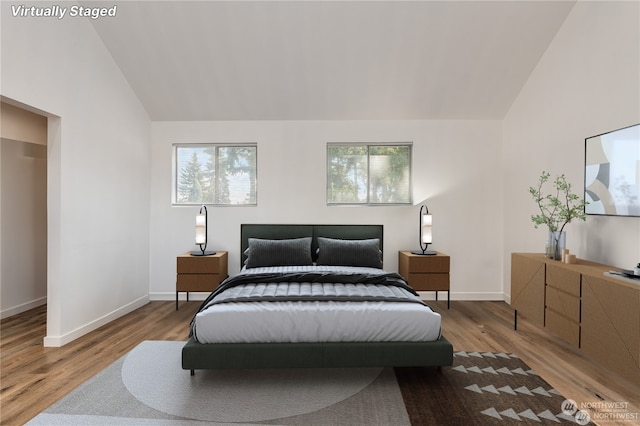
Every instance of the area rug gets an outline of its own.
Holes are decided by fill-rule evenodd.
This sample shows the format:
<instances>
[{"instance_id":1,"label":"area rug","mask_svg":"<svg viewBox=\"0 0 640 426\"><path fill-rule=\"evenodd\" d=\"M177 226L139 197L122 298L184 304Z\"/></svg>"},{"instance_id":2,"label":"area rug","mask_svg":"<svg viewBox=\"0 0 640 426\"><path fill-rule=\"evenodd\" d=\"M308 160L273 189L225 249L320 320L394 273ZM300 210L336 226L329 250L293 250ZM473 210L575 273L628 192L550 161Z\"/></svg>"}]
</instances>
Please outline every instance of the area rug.
<instances>
[{"instance_id":1,"label":"area rug","mask_svg":"<svg viewBox=\"0 0 640 426\"><path fill-rule=\"evenodd\" d=\"M375 368L353 369L286 369L264 370L198 370L194 376L181 368L181 350L185 342L145 341L119 360L99 373L33 419L28 425L164 425L168 426L213 424L256 425L411 425L392 369Z\"/></svg>"},{"instance_id":2,"label":"area rug","mask_svg":"<svg viewBox=\"0 0 640 426\"><path fill-rule=\"evenodd\" d=\"M181 368L181 349L185 342L144 341L125 356L99 373L33 419L28 425L155 425L166 426L211 424L216 425L441 425L506 424L510 422L540 424L576 423L571 413L562 413L563 398L513 354L466 352L456 352L453 367L445 367L441 373L432 368L295 369L197 371L194 377Z\"/></svg>"},{"instance_id":3,"label":"area rug","mask_svg":"<svg viewBox=\"0 0 640 426\"><path fill-rule=\"evenodd\" d=\"M454 366L443 369L443 374L429 374L429 369L419 368L396 368L395 372L402 392L411 423L415 425L458 425L553 424L569 423L588 424L583 413L577 413L573 405L567 405L567 400L532 370L514 354L485 352L469 352L461 351L454 353Z\"/></svg>"}]
</instances>

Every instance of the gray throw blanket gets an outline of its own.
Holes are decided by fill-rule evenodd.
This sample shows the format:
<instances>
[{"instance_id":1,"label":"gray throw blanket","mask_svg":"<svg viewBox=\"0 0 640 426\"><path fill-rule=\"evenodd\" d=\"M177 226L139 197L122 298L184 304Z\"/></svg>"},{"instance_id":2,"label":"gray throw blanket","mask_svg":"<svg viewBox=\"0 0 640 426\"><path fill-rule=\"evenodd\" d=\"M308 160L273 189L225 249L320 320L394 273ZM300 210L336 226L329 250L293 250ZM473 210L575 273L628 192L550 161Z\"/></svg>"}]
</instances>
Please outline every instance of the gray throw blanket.
<instances>
[{"instance_id":1,"label":"gray throw blanket","mask_svg":"<svg viewBox=\"0 0 640 426\"><path fill-rule=\"evenodd\" d=\"M317 272L268 273L241 274L228 278L213 292L206 299L198 310L196 314L217 303L260 301L313 301L317 300L348 301L392 301L397 302L420 303L426 305L400 275L395 273L370 274L366 273ZM190 329L192 335L194 321L192 320Z\"/></svg>"}]
</instances>

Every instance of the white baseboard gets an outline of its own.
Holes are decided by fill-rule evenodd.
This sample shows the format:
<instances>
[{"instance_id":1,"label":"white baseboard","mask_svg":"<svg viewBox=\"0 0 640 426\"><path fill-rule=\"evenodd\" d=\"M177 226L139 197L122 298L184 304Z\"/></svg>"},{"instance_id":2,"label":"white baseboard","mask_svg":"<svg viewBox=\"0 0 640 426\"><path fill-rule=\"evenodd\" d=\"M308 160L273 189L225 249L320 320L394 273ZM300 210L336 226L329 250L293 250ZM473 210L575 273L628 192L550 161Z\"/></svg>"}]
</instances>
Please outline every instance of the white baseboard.
<instances>
[{"instance_id":1,"label":"white baseboard","mask_svg":"<svg viewBox=\"0 0 640 426\"><path fill-rule=\"evenodd\" d=\"M43 343L44 347L60 347L96 329L112 321L137 309L145 305L150 301L148 296L144 296L95 320L68 333L66 333L60 336L46 336Z\"/></svg>"},{"instance_id":2,"label":"white baseboard","mask_svg":"<svg viewBox=\"0 0 640 426\"><path fill-rule=\"evenodd\" d=\"M43 305L47 303L47 299L46 296L23 304L0 311L0 319L4 319L38 307Z\"/></svg>"},{"instance_id":3,"label":"white baseboard","mask_svg":"<svg viewBox=\"0 0 640 426\"><path fill-rule=\"evenodd\" d=\"M150 301L176 301L176 292L156 292L154 293L150 293L149 296ZM211 292L189 292L189 301L204 301ZM179 301L186 301L186 292L180 292L178 298Z\"/></svg>"}]
</instances>

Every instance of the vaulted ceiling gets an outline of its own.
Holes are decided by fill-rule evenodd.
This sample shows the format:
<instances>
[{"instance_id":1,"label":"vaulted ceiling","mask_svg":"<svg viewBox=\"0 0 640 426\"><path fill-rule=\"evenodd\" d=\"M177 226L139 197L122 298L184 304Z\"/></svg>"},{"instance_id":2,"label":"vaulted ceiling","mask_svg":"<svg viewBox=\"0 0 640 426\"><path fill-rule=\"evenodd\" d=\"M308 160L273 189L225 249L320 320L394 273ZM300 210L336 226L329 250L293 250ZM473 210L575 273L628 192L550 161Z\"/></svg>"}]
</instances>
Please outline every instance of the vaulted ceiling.
<instances>
[{"instance_id":1,"label":"vaulted ceiling","mask_svg":"<svg viewBox=\"0 0 640 426\"><path fill-rule=\"evenodd\" d=\"M502 119L574 5L574 1L449 1L140 1L80 2L90 7L118 5L116 17L91 20L94 27L153 120L296 120L427 119Z\"/></svg>"}]
</instances>

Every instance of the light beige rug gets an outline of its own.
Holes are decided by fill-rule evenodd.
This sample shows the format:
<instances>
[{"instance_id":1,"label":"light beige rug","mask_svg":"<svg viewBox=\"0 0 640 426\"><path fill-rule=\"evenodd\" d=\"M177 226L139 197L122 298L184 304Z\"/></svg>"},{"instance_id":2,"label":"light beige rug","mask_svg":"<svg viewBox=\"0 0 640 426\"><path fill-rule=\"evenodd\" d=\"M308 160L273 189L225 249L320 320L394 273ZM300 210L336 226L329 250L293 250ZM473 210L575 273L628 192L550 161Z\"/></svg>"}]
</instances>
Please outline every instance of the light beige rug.
<instances>
[{"instance_id":1,"label":"light beige rug","mask_svg":"<svg viewBox=\"0 0 640 426\"><path fill-rule=\"evenodd\" d=\"M302 369L197 371L194 377L181 368L181 349L185 342L147 341L142 343L125 356L95 376L32 420L29 425L200 425L204 424L299 425L410 425L409 420L393 370L377 368L351 369Z\"/></svg>"}]
</instances>

